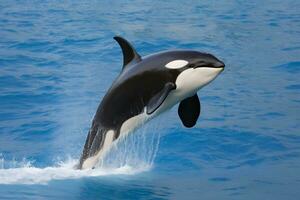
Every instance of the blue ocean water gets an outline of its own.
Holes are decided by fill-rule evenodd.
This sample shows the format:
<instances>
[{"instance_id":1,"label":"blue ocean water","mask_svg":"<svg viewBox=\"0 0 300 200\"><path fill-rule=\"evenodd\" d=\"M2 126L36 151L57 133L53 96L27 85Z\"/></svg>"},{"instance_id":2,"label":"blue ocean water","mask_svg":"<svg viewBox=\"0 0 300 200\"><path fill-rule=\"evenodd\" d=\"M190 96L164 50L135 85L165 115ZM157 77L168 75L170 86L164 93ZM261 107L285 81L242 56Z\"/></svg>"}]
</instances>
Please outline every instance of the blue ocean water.
<instances>
[{"instance_id":1,"label":"blue ocean water","mask_svg":"<svg viewBox=\"0 0 300 200\"><path fill-rule=\"evenodd\" d=\"M82 2L68 1L1 1L0 10L0 199L250 199L298 199L300 195L300 81L300 2L295 0L277 1L204 1L151 1L86 1ZM142 56L168 49L192 49L210 52L226 63L226 69L217 79L198 93L201 99L202 111L197 126L189 130L183 127L177 115L177 106L140 129L120 145L120 149L111 153L112 160L108 168L85 172L73 170L72 166L79 157L96 108L108 88L121 69L122 57L120 48L112 38L116 35L121 35L131 41Z\"/></svg>"}]
</instances>

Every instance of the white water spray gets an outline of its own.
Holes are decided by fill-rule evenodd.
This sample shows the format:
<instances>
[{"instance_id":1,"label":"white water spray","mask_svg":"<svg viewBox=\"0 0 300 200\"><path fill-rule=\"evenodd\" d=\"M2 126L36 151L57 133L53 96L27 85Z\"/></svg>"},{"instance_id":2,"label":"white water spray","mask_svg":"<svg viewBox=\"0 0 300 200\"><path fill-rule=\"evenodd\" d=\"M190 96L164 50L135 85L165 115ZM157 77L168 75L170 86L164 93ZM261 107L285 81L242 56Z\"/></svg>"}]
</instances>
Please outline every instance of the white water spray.
<instances>
[{"instance_id":1,"label":"white water spray","mask_svg":"<svg viewBox=\"0 0 300 200\"><path fill-rule=\"evenodd\" d=\"M152 124L154 123L148 123L143 125L143 127L121 139L115 143L109 153L105 157L105 158L98 163L97 168L109 168L107 169L115 168L119 168L123 166L133 166L136 168L144 169L148 169L152 167L158 148L160 139L160 135L158 129L158 123Z\"/></svg>"},{"instance_id":2,"label":"white water spray","mask_svg":"<svg viewBox=\"0 0 300 200\"><path fill-rule=\"evenodd\" d=\"M24 159L20 161L13 160L9 161L4 159L0 153L0 184L46 184L50 181L54 180L71 179L94 176L117 175L130 175L149 170L152 166L158 149L160 138L158 120L154 120L156 123L148 123L143 126L120 141L115 145L103 160L99 163L95 169L81 170L74 169L74 166L78 163L78 159L74 159L70 158L66 161L57 163L53 166L42 168L35 167L31 162Z\"/></svg>"}]
</instances>

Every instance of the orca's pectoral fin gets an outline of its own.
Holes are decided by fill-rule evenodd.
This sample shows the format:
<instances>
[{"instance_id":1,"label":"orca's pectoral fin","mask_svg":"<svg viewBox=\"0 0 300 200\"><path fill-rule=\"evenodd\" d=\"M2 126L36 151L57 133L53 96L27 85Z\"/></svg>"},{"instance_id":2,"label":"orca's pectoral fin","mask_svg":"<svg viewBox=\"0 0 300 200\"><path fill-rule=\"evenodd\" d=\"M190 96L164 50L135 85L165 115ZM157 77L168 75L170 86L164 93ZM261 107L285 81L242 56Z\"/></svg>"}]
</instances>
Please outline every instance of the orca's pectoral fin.
<instances>
[{"instance_id":1,"label":"orca's pectoral fin","mask_svg":"<svg viewBox=\"0 0 300 200\"><path fill-rule=\"evenodd\" d=\"M181 120L184 126L190 128L194 126L195 125L200 114L201 107L199 99L197 95L198 94L193 95L195 96L189 97L181 101L178 108L178 113Z\"/></svg>"},{"instance_id":2,"label":"orca's pectoral fin","mask_svg":"<svg viewBox=\"0 0 300 200\"><path fill-rule=\"evenodd\" d=\"M133 46L125 39L119 36L115 36L114 38L118 43L120 46L122 50L123 56L123 70L130 62L134 61L137 62L141 60L141 56L137 53Z\"/></svg>"},{"instance_id":3,"label":"orca's pectoral fin","mask_svg":"<svg viewBox=\"0 0 300 200\"><path fill-rule=\"evenodd\" d=\"M164 88L150 99L147 105L147 114L151 114L156 111L166 98L170 92L171 90L176 89L176 85L174 83L170 82L169 82L165 84Z\"/></svg>"}]
</instances>

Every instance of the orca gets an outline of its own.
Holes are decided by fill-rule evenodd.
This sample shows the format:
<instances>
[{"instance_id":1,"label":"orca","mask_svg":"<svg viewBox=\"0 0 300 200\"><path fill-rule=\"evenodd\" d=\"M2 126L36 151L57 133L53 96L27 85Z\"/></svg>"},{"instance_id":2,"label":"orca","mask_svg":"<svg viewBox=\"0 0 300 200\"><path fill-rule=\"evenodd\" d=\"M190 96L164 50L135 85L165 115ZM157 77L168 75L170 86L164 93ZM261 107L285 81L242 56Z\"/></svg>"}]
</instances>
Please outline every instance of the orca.
<instances>
[{"instance_id":1,"label":"orca","mask_svg":"<svg viewBox=\"0 0 300 200\"><path fill-rule=\"evenodd\" d=\"M184 126L189 128L195 125L200 114L201 105L197 95L197 91L212 81L224 70L225 64L220 60L211 54L192 50L184 50L164 51L147 56L141 57L130 43L119 35L114 37L120 46L123 54L123 67L121 72L110 87L99 105L91 125L78 166L79 169L91 169L104 157L116 142L150 119L167 110L179 102L178 114Z\"/></svg>"}]
</instances>

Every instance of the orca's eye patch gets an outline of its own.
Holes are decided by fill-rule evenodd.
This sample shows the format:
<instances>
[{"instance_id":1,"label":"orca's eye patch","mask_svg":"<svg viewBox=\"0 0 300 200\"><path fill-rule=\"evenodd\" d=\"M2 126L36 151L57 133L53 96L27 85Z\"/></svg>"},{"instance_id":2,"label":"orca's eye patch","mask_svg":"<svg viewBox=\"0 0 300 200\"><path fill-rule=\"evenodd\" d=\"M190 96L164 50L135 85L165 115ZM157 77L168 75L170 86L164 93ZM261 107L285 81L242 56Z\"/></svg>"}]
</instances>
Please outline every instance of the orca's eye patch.
<instances>
[{"instance_id":1,"label":"orca's eye patch","mask_svg":"<svg viewBox=\"0 0 300 200\"><path fill-rule=\"evenodd\" d=\"M185 67L188 63L188 61L184 60L174 60L170 62L165 65L166 68L173 69L179 69Z\"/></svg>"}]
</instances>

